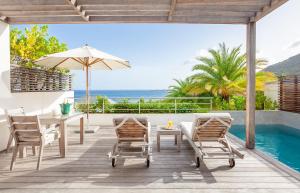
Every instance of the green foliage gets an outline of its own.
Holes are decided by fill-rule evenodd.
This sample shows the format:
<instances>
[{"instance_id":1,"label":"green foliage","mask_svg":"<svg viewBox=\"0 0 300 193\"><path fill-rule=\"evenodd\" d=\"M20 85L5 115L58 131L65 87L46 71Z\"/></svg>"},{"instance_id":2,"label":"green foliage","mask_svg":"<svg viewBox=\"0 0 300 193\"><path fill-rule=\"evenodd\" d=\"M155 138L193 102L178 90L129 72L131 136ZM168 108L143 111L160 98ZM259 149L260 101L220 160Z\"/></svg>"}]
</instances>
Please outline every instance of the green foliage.
<instances>
[{"instance_id":1,"label":"green foliage","mask_svg":"<svg viewBox=\"0 0 300 193\"><path fill-rule=\"evenodd\" d=\"M271 99L266 97L263 92L259 91L261 92L256 92L256 109L261 110L265 109L266 110L276 110L274 109L278 108L278 106L276 101L272 101Z\"/></svg>"},{"instance_id":2,"label":"green foliage","mask_svg":"<svg viewBox=\"0 0 300 193\"><path fill-rule=\"evenodd\" d=\"M188 97L193 96L194 88L193 82L191 78L187 78L184 80L180 80L174 79L176 83L176 85L171 85L169 88L168 95L166 96L171 97Z\"/></svg>"},{"instance_id":3,"label":"green foliage","mask_svg":"<svg viewBox=\"0 0 300 193\"><path fill-rule=\"evenodd\" d=\"M193 79L196 83L197 87L201 88L201 92L210 92L215 96L219 96L223 99L228 100L231 95L236 94L242 94L243 90L239 83L244 76L245 72L244 68L246 59L245 55L240 53L240 47L234 48L230 51L224 43L219 45L219 50L210 49L209 51L210 57L203 57L197 58L201 63L194 66L193 69L195 71L201 71L194 75Z\"/></svg>"},{"instance_id":4,"label":"green foliage","mask_svg":"<svg viewBox=\"0 0 300 193\"><path fill-rule=\"evenodd\" d=\"M27 67L36 67L36 64L34 64L34 60L39 59L39 58L48 54L65 51L67 50L67 45L64 43L60 43L58 39L53 36L49 36L48 31L48 25L34 25L29 28L26 28L22 31L17 28L13 28L10 33L10 43L11 57L12 63L17 62L17 64Z\"/></svg>"},{"instance_id":5,"label":"green foliage","mask_svg":"<svg viewBox=\"0 0 300 193\"><path fill-rule=\"evenodd\" d=\"M140 104L138 101L130 103L128 99L123 99L115 103L110 103L106 97L98 96L96 102L90 105L90 113L103 113L103 100L104 102L104 107L105 113L139 113L139 105L140 107L140 113L175 113L175 105L174 101L166 100L160 100L162 101L155 100L151 100L145 101L144 99L140 99ZM207 112L209 107L206 105L193 103L196 101L185 101L184 103L179 101L177 105L176 113L194 113ZM76 109L85 113L87 109L87 104L77 103Z\"/></svg>"},{"instance_id":6,"label":"green foliage","mask_svg":"<svg viewBox=\"0 0 300 193\"><path fill-rule=\"evenodd\" d=\"M175 96L173 97L184 96L199 96L207 93L211 95L216 97L220 97L225 100L229 103L229 99L233 96L240 95L245 95L246 91L246 54L241 54L241 46L230 49L226 47L225 43L219 44L219 49L209 49L209 57L200 57L196 59L201 62L193 67L193 71L197 71L196 74L184 80L175 80L177 83L177 85L170 86L169 96ZM263 91L265 82L277 80L274 74L269 72L263 72L261 71L256 74L256 91ZM256 67L260 69L266 65L268 61L264 59L257 59L256 63Z\"/></svg>"},{"instance_id":7,"label":"green foliage","mask_svg":"<svg viewBox=\"0 0 300 193\"><path fill-rule=\"evenodd\" d=\"M217 110L245 110L246 108L246 98L243 96L232 96L234 97L230 97L229 101L224 100L220 97L215 97L214 100L214 109ZM263 92L259 91L257 91L256 94L256 110L275 110L278 106L276 101L273 101L269 98L265 96Z\"/></svg>"}]
</instances>

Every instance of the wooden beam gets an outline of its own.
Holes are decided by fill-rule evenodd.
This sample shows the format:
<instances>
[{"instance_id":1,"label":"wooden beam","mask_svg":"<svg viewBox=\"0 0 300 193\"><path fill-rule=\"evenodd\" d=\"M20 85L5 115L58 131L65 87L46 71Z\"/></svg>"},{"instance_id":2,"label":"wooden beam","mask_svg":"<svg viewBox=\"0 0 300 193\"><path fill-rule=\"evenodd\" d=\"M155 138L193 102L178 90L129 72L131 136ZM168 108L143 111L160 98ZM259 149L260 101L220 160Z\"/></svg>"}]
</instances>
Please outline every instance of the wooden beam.
<instances>
[{"instance_id":1,"label":"wooden beam","mask_svg":"<svg viewBox=\"0 0 300 193\"><path fill-rule=\"evenodd\" d=\"M264 5L268 3L269 3L270 0L178 0L178 3L181 4L195 4L212 5L222 6L225 5Z\"/></svg>"},{"instance_id":2,"label":"wooden beam","mask_svg":"<svg viewBox=\"0 0 300 193\"><path fill-rule=\"evenodd\" d=\"M166 4L170 5L170 0L80 0L80 4L83 5L103 5L112 4L119 5L121 4L126 5L124 4L131 5L145 5L156 4L160 5L162 4Z\"/></svg>"},{"instance_id":3,"label":"wooden beam","mask_svg":"<svg viewBox=\"0 0 300 193\"><path fill-rule=\"evenodd\" d=\"M172 16L175 11L176 7L176 4L177 0L171 0L170 10L168 16L168 21L171 21L172 20Z\"/></svg>"},{"instance_id":4,"label":"wooden beam","mask_svg":"<svg viewBox=\"0 0 300 193\"><path fill-rule=\"evenodd\" d=\"M89 16L89 23L167 23L168 16ZM85 23L80 16L50 16L46 17L9 17L7 21L11 24L51 24L58 23L62 24L73 23L73 24L78 23ZM248 17L202 17L186 16L188 17L176 16L174 15L169 23L190 23L201 24L199 23L208 24L246 24L250 21Z\"/></svg>"},{"instance_id":5,"label":"wooden beam","mask_svg":"<svg viewBox=\"0 0 300 193\"><path fill-rule=\"evenodd\" d=\"M0 2L0 6L7 6L22 5L26 6L27 5L64 5L65 3L64 1L60 0L1 0Z\"/></svg>"},{"instance_id":6,"label":"wooden beam","mask_svg":"<svg viewBox=\"0 0 300 193\"><path fill-rule=\"evenodd\" d=\"M23 5L17 4L15 5L4 5L0 6L0 11L59 11L70 10L74 10L72 6L71 8L70 6L65 4L63 5Z\"/></svg>"},{"instance_id":7,"label":"wooden beam","mask_svg":"<svg viewBox=\"0 0 300 193\"><path fill-rule=\"evenodd\" d=\"M250 149L254 149L255 147L255 112L256 104L255 106L256 96L256 91L255 87L256 81L255 79L256 75L256 63L255 65L256 59L256 22L250 22L247 26L247 79L247 83L246 104L246 116L245 120L246 128L246 147Z\"/></svg>"},{"instance_id":8,"label":"wooden beam","mask_svg":"<svg viewBox=\"0 0 300 193\"><path fill-rule=\"evenodd\" d=\"M103 11L94 10L90 11L86 11L86 15L87 14L90 16L163 16L167 17L168 15L168 11ZM1 15L1 11L0 13Z\"/></svg>"},{"instance_id":9,"label":"wooden beam","mask_svg":"<svg viewBox=\"0 0 300 193\"><path fill-rule=\"evenodd\" d=\"M169 11L170 5L150 4L144 4L134 5L128 4L122 5L124 4L117 5L113 4L93 5L87 5L83 4L82 6L84 10L95 11L95 10L104 11L142 11L140 10L147 11ZM1 6L0 8L1 10Z\"/></svg>"},{"instance_id":10,"label":"wooden beam","mask_svg":"<svg viewBox=\"0 0 300 193\"><path fill-rule=\"evenodd\" d=\"M73 23L72 24L87 22L85 21L83 21L81 16L77 15L75 16L62 16L36 17L9 17L8 19L8 23L13 24L58 24L56 23L63 24Z\"/></svg>"},{"instance_id":11,"label":"wooden beam","mask_svg":"<svg viewBox=\"0 0 300 193\"><path fill-rule=\"evenodd\" d=\"M170 16L180 16L184 17L186 16L193 17L191 16L202 17L251 17L255 16L255 12L241 12L221 11L199 11L197 10L185 11L175 10L177 11ZM169 15L169 11L142 11L138 10L138 11L134 10L126 11L112 10L114 11L91 10L93 11L86 11L86 13L90 16L164 16L168 17ZM3 12L4 15L7 15L6 12ZM2 13L0 10L0 14Z\"/></svg>"},{"instance_id":12,"label":"wooden beam","mask_svg":"<svg viewBox=\"0 0 300 193\"><path fill-rule=\"evenodd\" d=\"M208 17L244 17L251 17L255 16L255 12L251 12L245 11L246 12L236 11L216 11L200 10L202 11L196 10L177 10L175 11L177 12L172 15L179 16L191 16Z\"/></svg>"},{"instance_id":13,"label":"wooden beam","mask_svg":"<svg viewBox=\"0 0 300 193\"><path fill-rule=\"evenodd\" d=\"M61 11L0 11L0 15L4 15L8 17L14 17L27 16L32 17L49 16L77 16L78 14L72 10L65 10Z\"/></svg>"},{"instance_id":14,"label":"wooden beam","mask_svg":"<svg viewBox=\"0 0 300 193\"><path fill-rule=\"evenodd\" d=\"M89 16L87 16L85 11L84 11L80 5L78 5L77 0L66 0L68 4L69 3L72 7L73 5L74 10L86 21L88 22L89 20Z\"/></svg>"},{"instance_id":15,"label":"wooden beam","mask_svg":"<svg viewBox=\"0 0 300 193\"><path fill-rule=\"evenodd\" d=\"M257 12L255 17L251 18L251 21L258 21L268 14L270 13L285 3L289 1L287 0L271 0L271 3L262 8L262 10L258 12Z\"/></svg>"}]
</instances>

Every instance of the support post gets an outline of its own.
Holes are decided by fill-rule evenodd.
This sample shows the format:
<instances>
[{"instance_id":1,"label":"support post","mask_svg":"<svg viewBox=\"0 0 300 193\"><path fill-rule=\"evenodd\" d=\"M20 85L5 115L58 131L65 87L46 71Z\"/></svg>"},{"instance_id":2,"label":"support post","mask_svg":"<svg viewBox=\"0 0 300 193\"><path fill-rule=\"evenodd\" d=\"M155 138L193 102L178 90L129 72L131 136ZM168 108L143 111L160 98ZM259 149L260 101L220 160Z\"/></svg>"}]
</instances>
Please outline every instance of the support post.
<instances>
[{"instance_id":1,"label":"support post","mask_svg":"<svg viewBox=\"0 0 300 193\"><path fill-rule=\"evenodd\" d=\"M175 108L174 106L175 110L175 115L177 112L177 102L176 98L174 102Z\"/></svg>"},{"instance_id":2,"label":"support post","mask_svg":"<svg viewBox=\"0 0 300 193\"><path fill-rule=\"evenodd\" d=\"M246 128L246 147L250 149L254 149L255 147L255 111L256 91L255 87L256 79L255 81L256 71L256 23L254 22L249 22L247 25L247 78L246 109L246 116L245 120Z\"/></svg>"},{"instance_id":3,"label":"support post","mask_svg":"<svg viewBox=\"0 0 300 193\"><path fill-rule=\"evenodd\" d=\"M89 119L89 67L87 63L86 68L86 98L87 112L87 119Z\"/></svg>"}]
</instances>

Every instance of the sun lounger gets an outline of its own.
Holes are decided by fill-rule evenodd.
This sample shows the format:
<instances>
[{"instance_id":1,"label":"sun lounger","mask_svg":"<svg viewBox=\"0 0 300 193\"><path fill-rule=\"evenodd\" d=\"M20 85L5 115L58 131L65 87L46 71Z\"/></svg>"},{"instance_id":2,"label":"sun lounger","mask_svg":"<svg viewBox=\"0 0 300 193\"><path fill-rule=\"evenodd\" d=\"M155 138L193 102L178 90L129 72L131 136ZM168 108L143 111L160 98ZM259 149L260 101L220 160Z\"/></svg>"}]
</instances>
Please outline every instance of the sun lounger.
<instances>
[{"instance_id":1,"label":"sun lounger","mask_svg":"<svg viewBox=\"0 0 300 193\"><path fill-rule=\"evenodd\" d=\"M151 125L146 118L125 117L127 118L117 118L113 119L113 122L115 129L117 137L117 142L113 147L113 151L109 155L112 161L112 166L114 167L116 166L117 158L121 157L125 158L136 157L145 158L146 160L147 167L151 166L150 165L150 161L152 149L152 144L150 139L150 135Z\"/></svg>"},{"instance_id":2,"label":"sun lounger","mask_svg":"<svg viewBox=\"0 0 300 193\"><path fill-rule=\"evenodd\" d=\"M196 158L196 166L200 168L200 160L207 159L228 159L230 167L235 167L235 155L237 150L233 149L233 148L228 140L226 135L232 123L232 119L229 113L200 113L195 115L194 122L181 122L180 126L183 135L185 135L187 139L193 148L195 152Z\"/></svg>"}]
</instances>

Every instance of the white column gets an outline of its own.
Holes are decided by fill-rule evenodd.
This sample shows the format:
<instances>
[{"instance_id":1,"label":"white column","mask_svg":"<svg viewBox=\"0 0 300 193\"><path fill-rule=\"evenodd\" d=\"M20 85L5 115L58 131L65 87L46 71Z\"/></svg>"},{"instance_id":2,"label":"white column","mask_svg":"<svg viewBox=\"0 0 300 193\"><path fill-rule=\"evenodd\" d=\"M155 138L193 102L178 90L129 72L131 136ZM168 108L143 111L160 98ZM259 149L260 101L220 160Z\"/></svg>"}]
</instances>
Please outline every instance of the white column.
<instances>
[{"instance_id":1,"label":"white column","mask_svg":"<svg viewBox=\"0 0 300 193\"><path fill-rule=\"evenodd\" d=\"M0 117L3 117L2 116L7 105L7 101L9 100L11 96L10 91L10 72L9 74L10 66L10 54L9 33L9 25L5 23L0 21ZM4 118L1 118L0 119L0 151L4 150L6 147L8 139L9 133L9 129L8 129Z\"/></svg>"},{"instance_id":2,"label":"white column","mask_svg":"<svg viewBox=\"0 0 300 193\"><path fill-rule=\"evenodd\" d=\"M10 72L9 74L10 66L10 37L9 24L3 23L5 22L0 21L0 92L0 115L1 114L2 108L1 100L6 98L11 97L10 90Z\"/></svg>"},{"instance_id":3,"label":"white column","mask_svg":"<svg viewBox=\"0 0 300 193\"><path fill-rule=\"evenodd\" d=\"M247 91L246 98L247 96L246 103L246 117L245 121L246 127L246 147L250 149L254 149L255 147L255 102L256 94L255 85L256 81L255 79L256 69L255 65L256 61L256 23L254 22L250 22L247 26Z\"/></svg>"}]
</instances>

